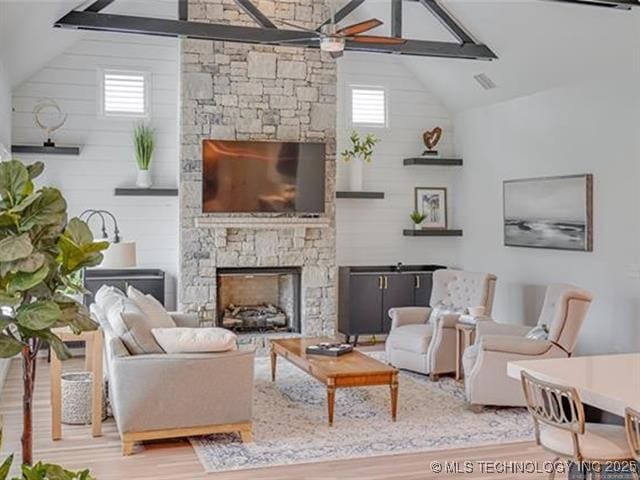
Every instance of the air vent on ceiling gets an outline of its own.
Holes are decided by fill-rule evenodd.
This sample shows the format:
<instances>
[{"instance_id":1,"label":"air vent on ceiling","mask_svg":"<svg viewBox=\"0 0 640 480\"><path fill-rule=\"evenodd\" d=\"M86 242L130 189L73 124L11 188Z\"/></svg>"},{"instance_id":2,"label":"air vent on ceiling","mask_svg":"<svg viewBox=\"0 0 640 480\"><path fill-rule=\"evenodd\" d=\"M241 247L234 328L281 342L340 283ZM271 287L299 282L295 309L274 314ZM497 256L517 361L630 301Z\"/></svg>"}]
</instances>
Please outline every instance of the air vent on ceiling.
<instances>
[{"instance_id":1,"label":"air vent on ceiling","mask_svg":"<svg viewBox=\"0 0 640 480\"><path fill-rule=\"evenodd\" d=\"M474 75L474 78L485 90L489 90L497 88L497 86L493 80L484 73Z\"/></svg>"}]
</instances>

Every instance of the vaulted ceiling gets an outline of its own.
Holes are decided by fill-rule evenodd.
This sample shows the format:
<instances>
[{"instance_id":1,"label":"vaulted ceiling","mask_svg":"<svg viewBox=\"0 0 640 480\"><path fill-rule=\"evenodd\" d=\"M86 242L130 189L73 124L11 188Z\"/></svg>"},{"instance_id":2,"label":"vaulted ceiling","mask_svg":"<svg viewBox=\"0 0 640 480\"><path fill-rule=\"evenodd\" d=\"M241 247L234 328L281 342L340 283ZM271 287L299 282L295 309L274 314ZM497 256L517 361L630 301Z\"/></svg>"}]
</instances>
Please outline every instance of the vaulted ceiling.
<instances>
[{"instance_id":1,"label":"vaulted ceiling","mask_svg":"<svg viewBox=\"0 0 640 480\"><path fill-rule=\"evenodd\" d=\"M636 75L640 81L640 8L629 11L598 8L543 0L439 0L461 22L475 39L486 44L500 57L494 62L410 57L401 57L409 69L451 109L457 111L506 100L562 85L568 85L600 76L609 76L615 89L615 78ZM62 52L80 37L83 33L50 28L54 21L79 4L79 0L0 0L0 56L14 86L18 84L36 71L52 57ZM404 4L404 36L417 39L453 41L448 31L418 2L407 0ZM117 0L107 11L175 18L177 0ZM390 35L390 0L368 0L344 20L344 24L373 17L381 18L386 24L372 34ZM479 73L486 73L498 86L492 90L485 90L472 78ZM335 4L341 7L347 0L336 0ZM373 63L377 54L367 54Z\"/></svg>"}]
</instances>

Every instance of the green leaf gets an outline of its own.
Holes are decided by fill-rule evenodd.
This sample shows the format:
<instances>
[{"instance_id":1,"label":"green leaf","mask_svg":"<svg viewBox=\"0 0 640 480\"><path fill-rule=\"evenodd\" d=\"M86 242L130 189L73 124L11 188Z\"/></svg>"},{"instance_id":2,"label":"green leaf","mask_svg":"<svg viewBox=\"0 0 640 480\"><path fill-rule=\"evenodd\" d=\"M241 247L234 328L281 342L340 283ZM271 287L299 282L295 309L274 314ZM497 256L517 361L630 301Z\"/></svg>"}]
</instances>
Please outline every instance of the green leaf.
<instances>
[{"instance_id":1,"label":"green leaf","mask_svg":"<svg viewBox=\"0 0 640 480\"><path fill-rule=\"evenodd\" d=\"M38 161L26 167L29 175L29 178L33 180L39 176L43 173L45 167L43 162Z\"/></svg>"},{"instance_id":2,"label":"green leaf","mask_svg":"<svg viewBox=\"0 0 640 480\"><path fill-rule=\"evenodd\" d=\"M0 334L0 358L10 358L18 354L22 351L23 344L17 340L9 336L4 334ZM2 478L0 475L0 479Z\"/></svg>"},{"instance_id":3,"label":"green leaf","mask_svg":"<svg viewBox=\"0 0 640 480\"><path fill-rule=\"evenodd\" d=\"M61 311L59 307L55 302L49 301L38 301L33 303L21 306L17 311L16 319L19 325L34 331L44 330L53 326L61 318Z\"/></svg>"},{"instance_id":4,"label":"green leaf","mask_svg":"<svg viewBox=\"0 0 640 480\"><path fill-rule=\"evenodd\" d=\"M58 323L62 326L67 326L71 328L73 332L77 334L86 331L93 331L97 329L99 325L93 321L86 307L74 301L72 304L68 303L58 303L62 313Z\"/></svg>"},{"instance_id":5,"label":"green leaf","mask_svg":"<svg viewBox=\"0 0 640 480\"><path fill-rule=\"evenodd\" d=\"M3 463L0 467L0 480L6 480L8 476L10 468L12 464L13 460L13 455L10 455Z\"/></svg>"},{"instance_id":6,"label":"green leaf","mask_svg":"<svg viewBox=\"0 0 640 480\"><path fill-rule=\"evenodd\" d=\"M50 331L48 330L43 330L35 332L34 331L34 335L48 342L51 347L55 352L59 359L63 361L72 358L71 352L69 350L62 340Z\"/></svg>"},{"instance_id":7,"label":"green leaf","mask_svg":"<svg viewBox=\"0 0 640 480\"><path fill-rule=\"evenodd\" d=\"M13 205L23 197L32 191L33 185L29 178L28 170L22 163L16 160L5 161L0 163L0 196L6 199L10 199L10 203Z\"/></svg>"},{"instance_id":8,"label":"green leaf","mask_svg":"<svg viewBox=\"0 0 640 480\"><path fill-rule=\"evenodd\" d=\"M16 225L18 220L19 220L19 216L16 215L8 211L7 211L0 213L0 228L13 227Z\"/></svg>"},{"instance_id":9,"label":"green leaf","mask_svg":"<svg viewBox=\"0 0 640 480\"><path fill-rule=\"evenodd\" d=\"M93 235L87 224L83 221L77 218L72 218L69 222L65 230L64 234L71 239L75 243L80 246L87 244L92 244L94 240Z\"/></svg>"},{"instance_id":10,"label":"green leaf","mask_svg":"<svg viewBox=\"0 0 640 480\"><path fill-rule=\"evenodd\" d=\"M58 189L45 187L40 191L40 197L33 202L24 212L20 225L22 230L27 231L37 225L42 226L56 225L64 222L67 206L66 202Z\"/></svg>"},{"instance_id":11,"label":"green leaf","mask_svg":"<svg viewBox=\"0 0 640 480\"><path fill-rule=\"evenodd\" d=\"M33 273L42 267L45 262L45 257L43 253L36 252L25 258L14 262L10 262L0 263L0 277L4 277L8 273L24 272Z\"/></svg>"},{"instance_id":12,"label":"green leaf","mask_svg":"<svg viewBox=\"0 0 640 480\"><path fill-rule=\"evenodd\" d=\"M30 195L25 198L12 208L8 211L11 213L19 213L23 212L26 208L32 204L40 198L41 194L39 192Z\"/></svg>"},{"instance_id":13,"label":"green leaf","mask_svg":"<svg viewBox=\"0 0 640 480\"><path fill-rule=\"evenodd\" d=\"M35 287L46 279L49 273L49 267L45 264L35 272L17 272L11 275L7 284L7 289L9 293L16 293L25 291Z\"/></svg>"},{"instance_id":14,"label":"green leaf","mask_svg":"<svg viewBox=\"0 0 640 480\"><path fill-rule=\"evenodd\" d=\"M8 294L10 293L0 291L0 306L5 307L14 307L21 302L21 296L18 294Z\"/></svg>"},{"instance_id":15,"label":"green leaf","mask_svg":"<svg viewBox=\"0 0 640 480\"><path fill-rule=\"evenodd\" d=\"M33 248L28 234L23 234L18 236L11 236L0 240L0 262L10 262L27 257L32 253Z\"/></svg>"}]
</instances>

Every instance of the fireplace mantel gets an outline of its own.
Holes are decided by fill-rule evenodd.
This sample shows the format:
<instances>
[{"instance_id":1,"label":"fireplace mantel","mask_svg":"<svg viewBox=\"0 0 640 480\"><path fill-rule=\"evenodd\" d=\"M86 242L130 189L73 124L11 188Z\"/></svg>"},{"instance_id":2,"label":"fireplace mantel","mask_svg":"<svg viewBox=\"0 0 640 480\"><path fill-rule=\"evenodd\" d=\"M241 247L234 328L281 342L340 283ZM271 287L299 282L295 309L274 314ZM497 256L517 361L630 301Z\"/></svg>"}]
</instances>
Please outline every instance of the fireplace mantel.
<instances>
[{"instance_id":1,"label":"fireplace mantel","mask_svg":"<svg viewBox=\"0 0 640 480\"><path fill-rule=\"evenodd\" d=\"M200 217L195 219L196 227L200 228L219 229L288 229L329 228L331 225L331 219L324 217L315 218L299 217L226 217L213 216L209 217Z\"/></svg>"}]
</instances>

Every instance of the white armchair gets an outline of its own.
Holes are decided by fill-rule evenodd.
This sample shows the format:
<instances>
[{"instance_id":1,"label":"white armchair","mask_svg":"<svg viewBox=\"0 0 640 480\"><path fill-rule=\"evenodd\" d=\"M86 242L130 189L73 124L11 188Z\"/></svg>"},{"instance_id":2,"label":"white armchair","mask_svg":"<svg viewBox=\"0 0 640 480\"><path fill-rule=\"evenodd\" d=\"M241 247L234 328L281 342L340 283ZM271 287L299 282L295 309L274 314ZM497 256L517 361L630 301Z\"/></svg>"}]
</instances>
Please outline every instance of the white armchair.
<instances>
[{"instance_id":1,"label":"white armchair","mask_svg":"<svg viewBox=\"0 0 640 480\"><path fill-rule=\"evenodd\" d=\"M490 274L465 272L457 270L436 270L433 275L433 287L430 304L433 308L417 307L407 307L391 309L389 315L392 321L391 330L387 339L385 348L388 362L395 367L431 375L434 380L440 374L455 372L456 363L456 333L455 326L461 314L465 314L468 307L484 306L487 316L491 313L495 289L496 277Z\"/></svg>"},{"instance_id":2,"label":"white armchair","mask_svg":"<svg viewBox=\"0 0 640 480\"><path fill-rule=\"evenodd\" d=\"M531 331L531 326L497 323L493 320L479 322L476 328L476 343L465 350L463 361L467 399L476 411L483 405L508 406L526 406L520 382L507 376L507 362L536 359L569 357L573 353L581 326L585 318L593 297L589 292L570 285L556 284L548 287L540 316L537 325L546 327L548 333L545 339L526 338L527 333Z\"/></svg>"}]
</instances>

